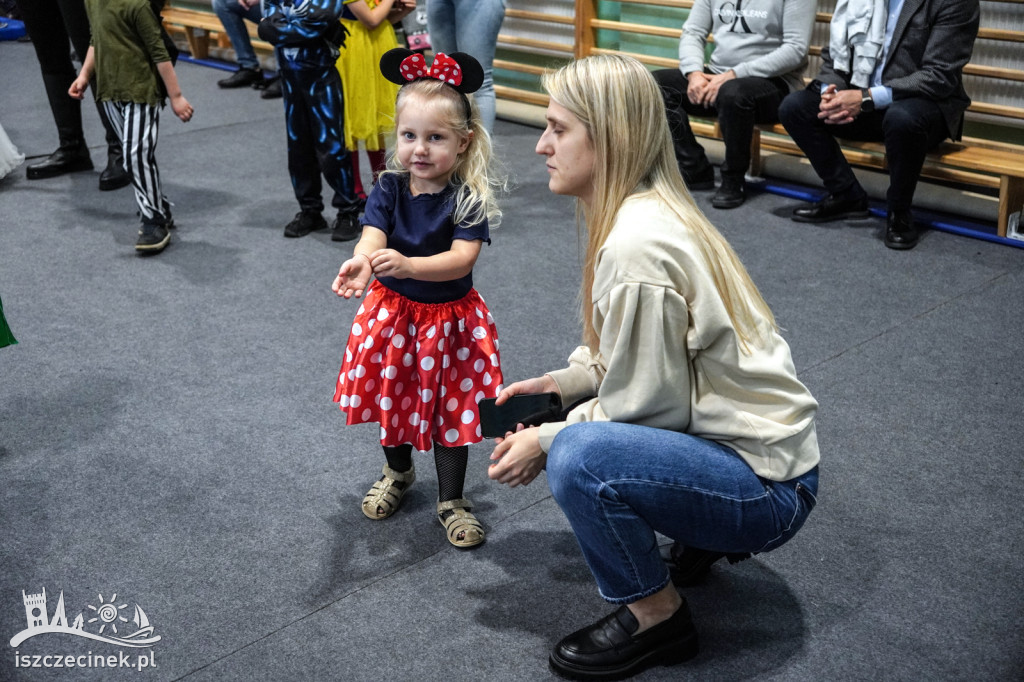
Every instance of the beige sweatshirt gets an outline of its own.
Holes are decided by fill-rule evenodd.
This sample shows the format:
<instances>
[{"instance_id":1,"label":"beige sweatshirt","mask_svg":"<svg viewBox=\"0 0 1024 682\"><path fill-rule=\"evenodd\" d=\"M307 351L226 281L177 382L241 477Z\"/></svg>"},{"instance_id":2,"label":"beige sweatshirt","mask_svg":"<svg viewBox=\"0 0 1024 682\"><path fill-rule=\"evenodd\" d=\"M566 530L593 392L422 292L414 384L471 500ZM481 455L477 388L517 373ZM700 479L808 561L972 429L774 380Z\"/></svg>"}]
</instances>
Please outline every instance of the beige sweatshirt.
<instances>
[{"instance_id":1,"label":"beige sweatshirt","mask_svg":"<svg viewBox=\"0 0 1024 682\"><path fill-rule=\"evenodd\" d=\"M820 460L814 422L817 403L796 375L788 345L763 319L760 323L768 338L746 354L688 228L654 196L645 192L628 198L620 209L613 229L598 253L593 290L593 321L600 340L596 356L587 346L579 346L570 357L568 368L549 373L558 386L565 405L596 395L573 410L566 421L541 425L540 444L546 453L558 432L570 424L588 421L616 421L678 431L723 443L735 449L759 476L780 482L810 471Z\"/></svg>"}]
</instances>

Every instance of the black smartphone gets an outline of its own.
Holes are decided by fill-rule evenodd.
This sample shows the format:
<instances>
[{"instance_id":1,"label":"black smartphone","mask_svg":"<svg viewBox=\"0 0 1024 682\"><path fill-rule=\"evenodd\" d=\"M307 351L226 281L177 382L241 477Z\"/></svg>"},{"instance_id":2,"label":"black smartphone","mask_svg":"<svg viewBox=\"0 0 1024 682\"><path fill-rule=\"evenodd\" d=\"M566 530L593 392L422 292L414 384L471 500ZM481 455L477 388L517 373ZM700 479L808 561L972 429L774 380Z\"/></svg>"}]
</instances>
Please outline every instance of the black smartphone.
<instances>
[{"instance_id":1,"label":"black smartphone","mask_svg":"<svg viewBox=\"0 0 1024 682\"><path fill-rule=\"evenodd\" d=\"M513 396L500 406L495 404L496 398L482 399L478 405L482 436L486 438L503 437L506 433L515 431L517 424L531 426L557 419L561 412L561 401L558 393L544 393L540 394L522 394Z\"/></svg>"}]
</instances>

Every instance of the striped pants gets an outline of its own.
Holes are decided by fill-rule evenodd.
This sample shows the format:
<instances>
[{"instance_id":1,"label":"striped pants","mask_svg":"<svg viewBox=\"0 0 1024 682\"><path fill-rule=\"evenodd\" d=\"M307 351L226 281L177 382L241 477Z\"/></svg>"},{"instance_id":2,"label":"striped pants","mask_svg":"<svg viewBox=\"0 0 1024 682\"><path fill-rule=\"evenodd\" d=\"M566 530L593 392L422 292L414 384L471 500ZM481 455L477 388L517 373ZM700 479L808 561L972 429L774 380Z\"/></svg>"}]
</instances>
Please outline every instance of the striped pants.
<instances>
[{"instance_id":1,"label":"striped pants","mask_svg":"<svg viewBox=\"0 0 1024 682\"><path fill-rule=\"evenodd\" d=\"M137 203L144 222L151 221L166 222L170 219L169 206L162 192L155 154L158 139L159 119L159 108L153 105L131 102L103 101L104 108L120 140L123 152L125 170L131 177Z\"/></svg>"}]
</instances>

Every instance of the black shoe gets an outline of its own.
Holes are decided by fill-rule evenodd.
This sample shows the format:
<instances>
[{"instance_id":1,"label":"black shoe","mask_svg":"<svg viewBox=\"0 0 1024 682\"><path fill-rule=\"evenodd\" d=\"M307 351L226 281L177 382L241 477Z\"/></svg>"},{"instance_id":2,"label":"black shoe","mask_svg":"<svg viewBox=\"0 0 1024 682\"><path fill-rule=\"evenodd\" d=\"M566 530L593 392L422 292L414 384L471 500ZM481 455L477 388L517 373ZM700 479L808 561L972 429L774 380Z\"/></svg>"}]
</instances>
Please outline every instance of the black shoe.
<instances>
[{"instance_id":1,"label":"black shoe","mask_svg":"<svg viewBox=\"0 0 1024 682\"><path fill-rule=\"evenodd\" d=\"M260 96L263 99L274 99L282 97L282 87L280 77L276 77L268 82Z\"/></svg>"},{"instance_id":2,"label":"black shoe","mask_svg":"<svg viewBox=\"0 0 1024 682\"><path fill-rule=\"evenodd\" d=\"M732 553L716 552L687 547L677 542L662 551L663 558L669 567L671 580L678 587L687 587L699 584L706 578L713 564L723 558L727 558L731 565L752 557L750 553Z\"/></svg>"},{"instance_id":3,"label":"black shoe","mask_svg":"<svg viewBox=\"0 0 1024 682\"><path fill-rule=\"evenodd\" d=\"M685 184L690 191L713 190L715 181L714 170L710 165L704 171L694 176L690 176L684 172L683 176Z\"/></svg>"},{"instance_id":4,"label":"black shoe","mask_svg":"<svg viewBox=\"0 0 1024 682\"><path fill-rule=\"evenodd\" d=\"M28 179L44 179L68 173L92 170L94 168L88 149L84 142L79 145L59 148L42 162L26 167L26 175Z\"/></svg>"},{"instance_id":5,"label":"black shoe","mask_svg":"<svg viewBox=\"0 0 1024 682\"><path fill-rule=\"evenodd\" d=\"M229 89L249 86L263 81L263 75L261 70L257 68L248 68L242 67L228 78L217 81L217 84L220 88Z\"/></svg>"},{"instance_id":6,"label":"black shoe","mask_svg":"<svg viewBox=\"0 0 1024 682\"><path fill-rule=\"evenodd\" d=\"M331 240L339 242L349 241L361 237L362 229L359 224L357 214L343 214L339 213L332 226L332 231Z\"/></svg>"},{"instance_id":7,"label":"black shoe","mask_svg":"<svg viewBox=\"0 0 1024 682\"><path fill-rule=\"evenodd\" d=\"M325 220L319 212L312 212L302 211L297 213L294 219L286 225L284 232L284 236L290 238L296 238L305 236L314 231L325 229L327 225Z\"/></svg>"},{"instance_id":8,"label":"black shoe","mask_svg":"<svg viewBox=\"0 0 1024 682\"><path fill-rule=\"evenodd\" d=\"M792 218L796 222L823 223L841 219L856 218L865 218L869 216L867 196L863 196L855 199L841 199L829 194L824 200L807 207L802 207L794 210Z\"/></svg>"},{"instance_id":9,"label":"black shoe","mask_svg":"<svg viewBox=\"0 0 1024 682\"><path fill-rule=\"evenodd\" d=\"M737 178L723 174L721 184L718 190L713 197L711 202L713 207L719 209L729 209L741 206L745 200L745 182L742 176Z\"/></svg>"},{"instance_id":10,"label":"black shoe","mask_svg":"<svg viewBox=\"0 0 1024 682\"><path fill-rule=\"evenodd\" d=\"M634 635L639 623L625 605L599 621L564 638L556 645L549 658L550 667L557 673L571 679L622 679L653 665L672 665L696 656L699 650L698 636L685 600L673 616L641 633Z\"/></svg>"},{"instance_id":11,"label":"black shoe","mask_svg":"<svg viewBox=\"0 0 1024 682\"><path fill-rule=\"evenodd\" d=\"M137 251L154 254L160 252L169 244L170 236L167 227L164 222L158 219L151 219L143 222L138 234L138 238L135 247Z\"/></svg>"},{"instance_id":12,"label":"black shoe","mask_svg":"<svg viewBox=\"0 0 1024 682\"><path fill-rule=\"evenodd\" d=\"M108 162L106 167L101 173L99 179L99 190L104 191L116 190L131 184L131 177L125 170L123 164L123 159L120 153L108 154Z\"/></svg>"},{"instance_id":13,"label":"black shoe","mask_svg":"<svg viewBox=\"0 0 1024 682\"><path fill-rule=\"evenodd\" d=\"M887 218L887 225L884 240L885 246L891 249L902 250L912 249L920 241L921 231L915 225L910 211L890 211Z\"/></svg>"}]
</instances>

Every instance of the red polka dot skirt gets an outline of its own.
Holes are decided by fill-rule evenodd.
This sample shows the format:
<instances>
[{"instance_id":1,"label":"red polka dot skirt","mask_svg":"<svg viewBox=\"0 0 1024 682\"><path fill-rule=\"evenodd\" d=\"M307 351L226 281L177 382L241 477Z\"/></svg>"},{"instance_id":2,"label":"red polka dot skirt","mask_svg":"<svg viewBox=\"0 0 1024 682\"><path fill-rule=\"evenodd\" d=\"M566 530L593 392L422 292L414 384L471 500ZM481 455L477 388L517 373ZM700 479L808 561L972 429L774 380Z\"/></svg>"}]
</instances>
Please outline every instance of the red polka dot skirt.
<instances>
[{"instance_id":1,"label":"red polka dot skirt","mask_svg":"<svg viewBox=\"0 0 1024 682\"><path fill-rule=\"evenodd\" d=\"M435 442L452 447L482 441L477 404L484 398L496 397L502 388L498 338L492 315L475 289L457 301L433 304L415 302L374 281L368 288L354 320L339 374L334 398L350 424L374 422L380 424L380 444L388 447L409 443L419 451L429 451Z\"/></svg>"}]
</instances>

